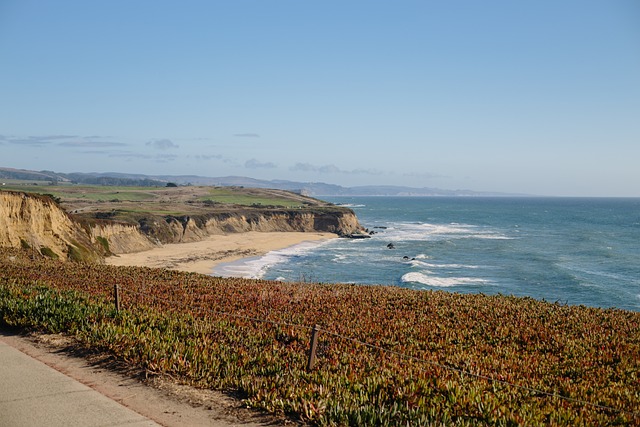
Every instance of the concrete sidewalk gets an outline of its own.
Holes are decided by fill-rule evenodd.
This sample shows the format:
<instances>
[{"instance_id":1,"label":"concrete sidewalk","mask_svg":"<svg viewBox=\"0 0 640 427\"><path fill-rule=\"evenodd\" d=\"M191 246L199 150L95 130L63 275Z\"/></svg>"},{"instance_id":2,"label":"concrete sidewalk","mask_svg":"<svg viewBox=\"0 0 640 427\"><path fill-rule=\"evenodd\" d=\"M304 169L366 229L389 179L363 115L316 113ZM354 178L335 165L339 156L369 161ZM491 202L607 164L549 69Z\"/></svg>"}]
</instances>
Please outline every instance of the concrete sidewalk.
<instances>
[{"instance_id":1,"label":"concrete sidewalk","mask_svg":"<svg viewBox=\"0 0 640 427\"><path fill-rule=\"evenodd\" d=\"M39 426L56 427L69 427L73 426L92 427L128 426L132 427L157 426L160 425L129 409L94 390L8 345L0 339L0 427L35 427Z\"/></svg>"}]
</instances>

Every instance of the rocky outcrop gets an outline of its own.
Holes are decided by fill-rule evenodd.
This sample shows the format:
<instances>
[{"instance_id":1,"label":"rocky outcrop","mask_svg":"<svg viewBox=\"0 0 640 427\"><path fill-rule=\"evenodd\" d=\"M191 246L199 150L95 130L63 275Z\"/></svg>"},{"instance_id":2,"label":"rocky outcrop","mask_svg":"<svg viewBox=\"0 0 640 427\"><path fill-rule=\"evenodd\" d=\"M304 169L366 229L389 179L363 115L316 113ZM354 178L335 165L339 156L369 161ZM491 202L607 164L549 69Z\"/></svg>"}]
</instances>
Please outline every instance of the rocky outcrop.
<instances>
[{"instance_id":1,"label":"rocky outcrop","mask_svg":"<svg viewBox=\"0 0 640 427\"><path fill-rule=\"evenodd\" d=\"M342 207L321 207L297 209L237 209L229 211L220 211L194 216L147 216L139 218L137 225L102 219L86 219L76 220L62 209L49 197L15 192L0 191L0 246L17 247L32 247L50 255L66 259L97 260L103 255L138 252L163 244L199 241L211 235L254 231L265 232L328 232L343 236L350 236L363 230L352 210Z\"/></svg>"}]
</instances>

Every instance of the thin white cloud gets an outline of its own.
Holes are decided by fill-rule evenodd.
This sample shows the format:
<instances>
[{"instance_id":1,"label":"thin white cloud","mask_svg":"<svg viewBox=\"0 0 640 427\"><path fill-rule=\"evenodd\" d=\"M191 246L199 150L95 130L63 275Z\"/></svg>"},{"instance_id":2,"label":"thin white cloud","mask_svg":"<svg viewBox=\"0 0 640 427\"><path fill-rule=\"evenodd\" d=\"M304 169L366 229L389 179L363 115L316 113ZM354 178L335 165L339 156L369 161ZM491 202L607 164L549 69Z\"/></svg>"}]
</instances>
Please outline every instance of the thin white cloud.
<instances>
[{"instance_id":1,"label":"thin white cloud","mask_svg":"<svg viewBox=\"0 0 640 427\"><path fill-rule=\"evenodd\" d=\"M161 163L165 163L173 161L175 161L178 157L177 155L169 154L159 154L161 155L157 155L154 157L157 162Z\"/></svg>"},{"instance_id":2,"label":"thin white cloud","mask_svg":"<svg viewBox=\"0 0 640 427\"><path fill-rule=\"evenodd\" d=\"M223 156L221 155L205 155L199 154L201 155L195 155L194 157L199 160L223 160Z\"/></svg>"},{"instance_id":3,"label":"thin white cloud","mask_svg":"<svg viewBox=\"0 0 640 427\"><path fill-rule=\"evenodd\" d=\"M48 140L66 140L75 138L79 138L78 137L77 135L49 135L45 136L38 137L40 138ZM92 139L95 138L100 138L98 137L91 137Z\"/></svg>"},{"instance_id":4,"label":"thin white cloud","mask_svg":"<svg viewBox=\"0 0 640 427\"><path fill-rule=\"evenodd\" d=\"M14 137L9 137L5 138L5 141L10 144L20 145L25 146L43 146L51 144L53 141L45 137L38 137L33 136L24 138Z\"/></svg>"},{"instance_id":5,"label":"thin white cloud","mask_svg":"<svg viewBox=\"0 0 640 427\"><path fill-rule=\"evenodd\" d=\"M289 169L292 171L312 172L316 172L318 171L318 167L313 165L309 163L297 163Z\"/></svg>"},{"instance_id":6,"label":"thin white cloud","mask_svg":"<svg viewBox=\"0 0 640 427\"><path fill-rule=\"evenodd\" d=\"M213 155L199 154L192 157L196 159L196 160L201 161L209 161L216 160L220 162L225 164L237 166L242 166L238 164L236 160L229 158L219 154ZM192 156L188 156L186 157L190 157Z\"/></svg>"},{"instance_id":7,"label":"thin white cloud","mask_svg":"<svg viewBox=\"0 0 640 427\"><path fill-rule=\"evenodd\" d=\"M150 146L156 149L163 150L179 148L179 145L176 144L169 139L155 139L157 140L152 140L146 143L145 145Z\"/></svg>"},{"instance_id":8,"label":"thin white cloud","mask_svg":"<svg viewBox=\"0 0 640 427\"><path fill-rule=\"evenodd\" d=\"M82 151L81 154L86 154L98 156L105 156L109 158L122 159L126 161L135 160L150 160L159 163L166 163L174 161L180 157L174 154L150 154L119 150L112 151L102 150L92 150L90 151Z\"/></svg>"},{"instance_id":9,"label":"thin white cloud","mask_svg":"<svg viewBox=\"0 0 640 427\"><path fill-rule=\"evenodd\" d=\"M128 144L115 142L103 141L104 137L94 136L85 137L76 135L51 135L21 136L8 136L4 135L0 137L0 142L18 145L29 146L44 146L52 144L68 147L106 147L123 146Z\"/></svg>"},{"instance_id":10,"label":"thin white cloud","mask_svg":"<svg viewBox=\"0 0 640 427\"><path fill-rule=\"evenodd\" d=\"M325 174L342 173L347 173L334 165L324 165L317 168L317 172Z\"/></svg>"},{"instance_id":11,"label":"thin white cloud","mask_svg":"<svg viewBox=\"0 0 640 427\"><path fill-rule=\"evenodd\" d=\"M426 179L447 178L452 178L449 176L442 175L440 174L436 174L425 172L418 173L416 172L412 172L408 173L403 173L402 176L419 179Z\"/></svg>"},{"instance_id":12,"label":"thin white cloud","mask_svg":"<svg viewBox=\"0 0 640 427\"><path fill-rule=\"evenodd\" d=\"M234 137L249 138L259 138L260 136L259 134L255 133L241 133L237 134L234 134Z\"/></svg>"},{"instance_id":13,"label":"thin white cloud","mask_svg":"<svg viewBox=\"0 0 640 427\"><path fill-rule=\"evenodd\" d=\"M372 169L362 169L344 170L335 165L330 164L328 165L323 165L319 166L308 163L297 163L289 169L292 171L311 172L325 174L336 174L359 175L383 175L386 173L380 170Z\"/></svg>"},{"instance_id":14,"label":"thin white cloud","mask_svg":"<svg viewBox=\"0 0 640 427\"><path fill-rule=\"evenodd\" d=\"M99 148L118 147L122 147L130 145L126 143L106 141L84 140L77 140L75 141L68 141L56 144L59 146L77 148Z\"/></svg>"},{"instance_id":15,"label":"thin white cloud","mask_svg":"<svg viewBox=\"0 0 640 427\"><path fill-rule=\"evenodd\" d=\"M277 167L277 165L271 162L259 162L259 161L255 159L251 159L245 162L245 168L252 169L273 169Z\"/></svg>"},{"instance_id":16,"label":"thin white cloud","mask_svg":"<svg viewBox=\"0 0 640 427\"><path fill-rule=\"evenodd\" d=\"M104 136L95 135L91 136L85 136L82 138L90 140L103 139L111 139L114 137Z\"/></svg>"},{"instance_id":17,"label":"thin white cloud","mask_svg":"<svg viewBox=\"0 0 640 427\"><path fill-rule=\"evenodd\" d=\"M110 153L105 153L108 157L113 158L134 159L151 159L154 157L152 156L147 154L128 152L114 152Z\"/></svg>"},{"instance_id":18,"label":"thin white cloud","mask_svg":"<svg viewBox=\"0 0 640 427\"><path fill-rule=\"evenodd\" d=\"M127 146L128 144L119 142L105 141L105 137L97 136L89 136L67 135L56 134L52 135L18 136L14 136L0 135L0 143L5 143L26 146L45 146L53 144L57 146L77 148L94 148L117 147Z\"/></svg>"}]
</instances>

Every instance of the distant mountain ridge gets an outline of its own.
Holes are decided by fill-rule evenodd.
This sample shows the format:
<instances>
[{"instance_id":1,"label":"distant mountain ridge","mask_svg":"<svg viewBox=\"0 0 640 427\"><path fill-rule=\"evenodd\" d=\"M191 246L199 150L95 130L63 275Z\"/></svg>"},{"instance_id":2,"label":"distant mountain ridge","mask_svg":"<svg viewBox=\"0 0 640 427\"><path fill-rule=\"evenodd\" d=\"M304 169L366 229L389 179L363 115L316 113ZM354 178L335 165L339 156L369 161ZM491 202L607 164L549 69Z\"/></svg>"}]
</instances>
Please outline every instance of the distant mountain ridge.
<instances>
[{"instance_id":1,"label":"distant mountain ridge","mask_svg":"<svg viewBox=\"0 0 640 427\"><path fill-rule=\"evenodd\" d=\"M378 185L347 187L319 182L300 182L284 180L263 180L240 176L212 177L206 177L195 175L152 175L110 172L100 173L60 173L46 170L38 171L0 167L0 179L10 179L59 182L100 185L139 186L163 186L170 182L181 185L228 186L238 186L258 188L270 188L297 192L312 196L482 196L486 197L495 196L525 196L521 194L513 194L493 192L480 192L468 190L449 190L425 187L420 188L386 185Z\"/></svg>"}]
</instances>

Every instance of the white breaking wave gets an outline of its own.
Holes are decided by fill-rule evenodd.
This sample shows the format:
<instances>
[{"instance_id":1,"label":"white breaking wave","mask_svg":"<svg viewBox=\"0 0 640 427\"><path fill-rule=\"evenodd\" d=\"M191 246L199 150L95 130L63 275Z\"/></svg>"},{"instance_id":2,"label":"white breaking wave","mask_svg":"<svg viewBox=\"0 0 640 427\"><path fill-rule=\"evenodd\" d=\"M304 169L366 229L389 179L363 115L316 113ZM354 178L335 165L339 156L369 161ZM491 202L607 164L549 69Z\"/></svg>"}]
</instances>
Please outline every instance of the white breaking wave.
<instances>
[{"instance_id":1,"label":"white breaking wave","mask_svg":"<svg viewBox=\"0 0 640 427\"><path fill-rule=\"evenodd\" d=\"M349 258L348 255L344 254L337 254L333 257L333 261L336 262L341 262L346 260Z\"/></svg>"},{"instance_id":2,"label":"white breaking wave","mask_svg":"<svg viewBox=\"0 0 640 427\"><path fill-rule=\"evenodd\" d=\"M275 265L283 263L296 256L301 256L318 247L328 244L330 240L324 241L305 242L283 249L269 252L261 257L246 258L233 262L220 264L213 269L212 275L224 277L236 277L256 279L260 279L266 274L267 270Z\"/></svg>"},{"instance_id":3,"label":"white breaking wave","mask_svg":"<svg viewBox=\"0 0 640 427\"><path fill-rule=\"evenodd\" d=\"M489 282L483 279L463 277L450 277L452 278L435 277L429 276L423 273L415 272L403 274L401 281L404 283L419 283L425 285L436 287L450 287L462 285L477 284L485 284Z\"/></svg>"},{"instance_id":4,"label":"white breaking wave","mask_svg":"<svg viewBox=\"0 0 640 427\"><path fill-rule=\"evenodd\" d=\"M417 259L413 259L407 263L414 267L437 268L444 268L467 269L476 269L480 267L474 265L454 264L437 264L421 261Z\"/></svg>"},{"instance_id":5,"label":"white breaking wave","mask_svg":"<svg viewBox=\"0 0 640 427\"><path fill-rule=\"evenodd\" d=\"M412 223L392 223L384 232L380 232L379 236L392 241L408 241L412 240L421 241L432 241L454 239L465 239L469 238L482 239L509 240L513 238L487 228L471 225L454 223L448 224Z\"/></svg>"},{"instance_id":6,"label":"white breaking wave","mask_svg":"<svg viewBox=\"0 0 640 427\"><path fill-rule=\"evenodd\" d=\"M256 278L261 268L260 258L254 258L245 258L238 261L220 264L215 266L211 274L214 276L227 277Z\"/></svg>"}]
</instances>

